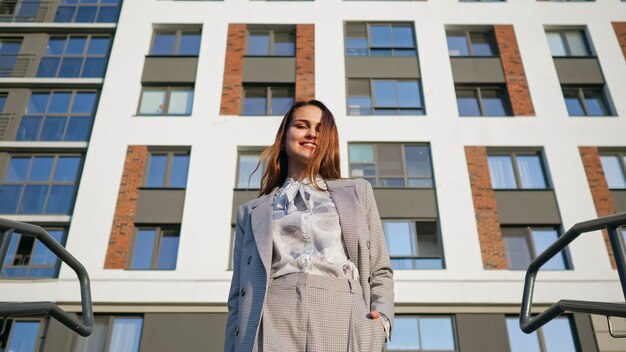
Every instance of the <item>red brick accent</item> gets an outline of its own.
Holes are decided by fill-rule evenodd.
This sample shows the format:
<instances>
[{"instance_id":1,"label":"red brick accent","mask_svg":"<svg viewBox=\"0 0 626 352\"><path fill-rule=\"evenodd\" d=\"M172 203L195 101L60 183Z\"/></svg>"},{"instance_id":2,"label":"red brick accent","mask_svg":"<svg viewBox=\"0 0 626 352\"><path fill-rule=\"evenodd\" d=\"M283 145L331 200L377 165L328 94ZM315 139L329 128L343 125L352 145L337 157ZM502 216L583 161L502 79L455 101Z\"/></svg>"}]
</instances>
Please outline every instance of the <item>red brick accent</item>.
<instances>
[{"instance_id":1,"label":"red brick accent","mask_svg":"<svg viewBox=\"0 0 626 352\"><path fill-rule=\"evenodd\" d=\"M242 95L243 63L245 51L246 31L246 24L230 24L228 29L227 46L226 51L223 84L220 115L238 115L240 110Z\"/></svg>"},{"instance_id":2,"label":"red brick accent","mask_svg":"<svg viewBox=\"0 0 626 352\"><path fill-rule=\"evenodd\" d=\"M315 99L315 65L314 28L314 24L298 24L296 27L296 71L295 94L295 101Z\"/></svg>"},{"instance_id":3,"label":"red brick accent","mask_svg":"<svg viewBox=\"0 0 626 352\"><path fill-rule=\"evenodd\" d=\"M134 231L134 220L137 207L139 188L142 182L147 154L147 146L128 146L118 197L104 268L107 269L123 269L127 267L127 260Z\"/></svg>"},{"instance_id":4,"label":"red brick accent","mask_svg":"<svg viewBox=\"0 0 626 352\"><path fill-rule=\"evenodd\" d=\"M470 179L473 200L481 251L484 269L508 269L508 264L504 242L500 226L498 213L496 205L495 193L491 183L486 148L481 146L471 147L467 146L465 150L466 157Z\"/></svg>"},{"instance_id":5,"label":"red brick accent","mask_svg":"<svg viewBox=\"0 0 626 352\"><path fill-rule=\"evenodd\" d=\"M593 199L597 214L600 217L615 214L615 205L604 174L599 153L597 147L579 147L579 151L581 156ZM603 236L611 262L613 269L617 268L616 267L614 256L606 230L603 230Z\"/></svg>"},{"instance_id":6,"label":"red brick accent","mask_svg":"<svg viewBox=\"0 0 626 352\"><path fill-rule=\"evenodd\" d=\"M612 22L613 27L622 50L625 60L626 58L626 22Z\"/></svg>"},{"instance_id":7,"label":"red brick accent","mask_svg":"<svg viewBox=\"0 0 626 352\"><path fill-rule=\"evenodd\" d=\"M510 99L513 115L518 116L534 116L535 114L523 66L516 39L514 30L512 25L496 25L494 30L502 64L507 85L507 88Z\"/></svg>"}]
</instances>

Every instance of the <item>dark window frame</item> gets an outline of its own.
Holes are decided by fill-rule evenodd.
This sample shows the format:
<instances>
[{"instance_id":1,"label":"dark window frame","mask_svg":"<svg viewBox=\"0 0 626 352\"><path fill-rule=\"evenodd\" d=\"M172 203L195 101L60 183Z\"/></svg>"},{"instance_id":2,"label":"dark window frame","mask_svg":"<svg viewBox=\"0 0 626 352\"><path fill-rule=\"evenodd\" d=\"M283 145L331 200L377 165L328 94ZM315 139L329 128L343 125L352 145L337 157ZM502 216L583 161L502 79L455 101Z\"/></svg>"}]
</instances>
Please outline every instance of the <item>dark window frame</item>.
<instances>
[{"instance_id":1,"label":"dark window frame","mask_svg":"<svg viewBox=\"0 0 626 352\"><path fill-rule=\"evenodd\" d=\"M285 27L270 28L249 26L246 30L246 51L244 55L246 57L295 57L297 50L296 45L297 31L295 27L291 28ZM268 55L256 55L248 53L248 45L251 32L267 33L269 40ZM294 53L293 55L279 55L275 54L276 33L286 33L290 35L290 39L293 39Z\"/></svg>"},{"instance_id":2,"label":"dark window frame","mask_svg":"<svg viewBox=\"0 0 626 352\"><path fill-rule=\"evenodd\" d=\"M140 189L186 189L186 185L188 180L189 173L187 169L187 178L185 181L185 187L174 187L170 186L173 165L173 161L175 156L185 155L189 157L189 161L191 161L191 153L189 149L171 150L149 149L145 164L144 170L144 174ZM167 159L166 160L165 173L164 182L162 186L148 186L147 183L149 176L150 166L151 157L155 155L166 155Z\"/></svg>"},{"instance_id":3,"label":"dark window frame","mask_svg":"<svg viewBox=\"0 0 626 352\"><path fill-rule=\"evenodd\" d=\"M413 22L406 22L402 21L394 22L384 21L378 22L374 21L370 22L366 21L348 21L344 23L344 48L345 46L344 55L347 56L355 56L378 57L418 57L418 51L417 49L415 25ZM407 27L411 29L412 33L412 47L396 47L392 45L388 47L378 47L372 46L371 37L372 39L371 30L371 25L386 25L392 28L395 26L400 27ZM367 55L348 55L348 47L346 42L347 38L347 27L352 24L356 25L361 24L365 25L365 32L367 44ZM391 55L387 56L381 55L372 55L372 50L390 50ZM415 55L396 55L397 50L404 52L412 51ZM391 40L393 41L393 35Z\"/></svg>"},{"instance_id":4,"label":"dark window frame","mask_svg":"<svg viewBox=\"0 0 626 352\"><path fill-rule=\"evenodd\" d=\"M558 239L563 235L562 227L559 225L552 226L548 225L539 225L535 226L533 225L511 226L507 224L500 227L503 241L505 237L524 237L527 247L530 251L531 263L539 254L533 242L532 235L533 230L551 230L556 231ZM564 269L546 269L546 271L556 272L569 271L574 270L572 259L568 248L566 248L560 252L564 265ZM506 268L511 271L524 270L527 268ZM507 261L508 259L508 252L505 247L505 251L507 255ZM508 230L510 234L505 234ZM524 234L521 230L525 230Z\"/></svg>"},{"instance_id":5,"label":"dark window frame","mask_svg":"<svg viewBox=\"0 0 626 352\"><path fill-rule=\"evenodd\" d=\"M118 0L118 4L107 3L102 0L95 0L97 3L82 3L78 1L74 4L67 4L59 3L57 11L63 7L70 8L74 8L74 13L70 22L63 21L56 22L56 13L54 17L53 22L58 23L116 23L119 19L120 11L122 3L122 0ZM76 18L78 15L80 7L96 7L96 12L94 15L94 21L90 22L76 22ZM117 8L117 17L115 21L98 21L99 14L102 8ZM41 4L44 6L47 4Z\"/></svg>"},{"instance_id":6,"label":"dark window frame","mask_svg":"<svg viewBox=\"0 0 626 352\"><path fill-rule=\"evenodd\" d=\"M384 229L384 224L389 222L404 223L409 223L412 229L411 234L415 236L416 243L419 243L420 235L417 230L417 223L434 223L440 256L438 257L425 257L417 255L411 256L392 256L390 252L390 258L393 267L393 259L407 259L417 261L421 259L438 259L442 263L440 268L425 269L413 268L406 269L394 268L394 270L441 270L446 269L445 255L442 241L442 237L440 223L437 218L380 218Z\"/></svg>"},{"instance_id":7,"label":"dark window frame","mask_svg":"<svg viewBox=\"0 0 626 352\"><path fill-rule=\"evenodd\" d=\"M202 28L193 29L189 28L182 29L182 28L175 29L175 28L167 29L169 28L159 28L153 30L150 46L149 54L146 56L153 57L198 57L200 53L196 54L179 54L180 50L180 46L183 35L188 34L197 34L201 41L202 35ZM153 51L156 38L160 34L174 34L175 37L174 46L172 50L172 54L154 54ZM201 42L198 49L199 50L201 49Z\"/></svg>"},{"instance_id":8,"label":"dark window frame","mask_svg":"<svg viewBox=\"0 0 626 352\"><path fill-rule=\"evenodd\" d=\"M5 317L6 321L0 322L0 325L6 323L8 328L6 330L3 335L0 336L0 347L4 352L5 348L8 352L8 347L10 346L12 335L13 337L13 329L15 322L39 322L39 328L36 341L35 342L35 351L39 351L42 347L41 345L43 341L42 336L46 330L45 325L48 325L42 318L34 317ZM6 343L3 347L2 342Z\"/></svg>"},{"instance_id":9,"label":"dark window frame","mask_svg":"<svg viewBox=\"0 0 626 352\"><path fill-rule=\"evenodd\" d=\"M257 190L261 187L240 187L239 181L241 170L240 163L241 165L240 156L257 156L260 158L261 153L268 147L248 147L245 149L241 149L237 151L237 162L236 171L235 186L235 190ZM265 165L266 165L267 161L260 164L260 166L256 173L263 173ZM247 178L250 180L250 177Z\"/></svg>"},{"instance_id":10,"label":"dark window frame","mask_svg":"<svg viewBox=\"0 0 626 352\"><path fill-rule=\"evenodd\" d=\"M620 167L620 171L621 171L624 178L626 181L626 151L619 151L615 150L617 151L600 151L600 157L604 156L611 157L617 157ZM626 188L610 188L608 189L615 190L623 190ZM608 185L608 180L607 182L607 187ZM605 176L606 178L606 173Z\"/></svg>"},{"instance_id":11,"label":"dark window frame","mask_svg":"<svg viewBox=\"0 0 626 352\"><path fill-rule=\"evenodd\" d=\"M369 96L371 105L369 114L361 114L366 108L359 108L359 114L352 114L351 111L354 111L347 101L347 109L348 115L353 116L422 116L426 114L425 104L424 100L422 82L420 78L410 79L412 78L349 78L346 86L349 86L349 81L367 81L369 88ZM409 107L402 107L398 106L394 107L376 107L376 96L374 90L374 81L394 82L396 99L398 97L397 82L416 82L419 90L419 99L421 103L421 106ZM411 114L401 114L402 111L411 111L414 110L421 110L421 113ZM390 112L387 114L377 114L377 112ZM351 96L349 91L347 95L349 100L350 96ZM395 114L391 113L395 110Z\"/></svg>"},{"instance_id":12,"label":"dark window frame","mask_svg":"<svg viewBox=\"0 0 626 352\"><path fill-rule=\"evenodd\" d=\"M487 151L488 158L491 156L507 156L511 157L511 160L516 184L516 188L493 188L493 180L491 184L493 189L497 191L500 190L523 190L527 191L538 190L552 190L552 184L550 179L546 161L542 150L530 150L528 151ZM517 157L519 156L538 156L542 172L543 179L546 186L545 188L523 188L521 184L521 179Z\"/></svg>"},{"instance_id":13,"label":"dark window frame","mask_svg":"<svg viewBox=\"0 0 626 352\"><path fill-rule=\"evenodd\" d=\"M562 85L561 89L563 96L565 102L566 92L575 92L579 103L583 110L584 115L569 115L569 110L567 114L571 117L596 117L613 116L615 115L609 103L609 99L606 93L605 86L584 86L566 85ZM603 104L607 114L603 115L590 115L589 110L585 96L587 92L595 93L599 93L601 100L602 104Z\"/></svg>"},{"instance_id":14,"label":"dark window frame","mask_svg":"<svg viewBox=\"0 0 626 352\"><path fill-rule=\"evenodd\" d=\"M37 279L44 279L57 278L61 267L61 260L55 255L56 259L54 265L30 264L36 246L45 246L44 244L34 238L29 236L33 241L28 258L18 258L23 261L27 259L29 263L24 265L18 265L14 264L18 256L17 253L7 253L7 257L12 254L14 258L14 263L12 264L4 264L3 271L6 269L19 269L21 268L30 270L31 269L42 269L51 268L55 270L52 276L34 276L30 275L24 276L0 276L0 279L26 279L30 280ZM46 226L43 228L47 231L61 231L62 233L60 241L58 242L61 246L65 247L68 235L68 226ZM14 231L13 236L19 236L15 250L18 250L22 240L25 236Z\"/></svg>"},{"instance_id":15,"label":"dark window frame","mask_svg":"<svg viewBox=\"0 0 626 352\"><path fill-rule=\"evenodd\" d=\"M453 350L438 350L436 351L451 352L457 352L461 351L459 341L457 323L455 314L396 314L396 318L410 318L417 319L418 325L418 332L417 336L422 336L422 334L419 330L419 318L449 318L451 323L454 348ZM420 348L416 350L398 349L390 349L387 344L385 351L393 352L396 351L417 351L428 352L432 350L429 350Z\"/></svg>"},{"instance_id":16,"label":"dark window frame","mask_svg":"<svg viewBox=\"0 0 626 352\"><path fill-rule=\"evenodd\" d=\"M456 30L454 29L446 30L446 40L449 35L459 35L461 34L465 36L466 43L467 45L468 55L450 55L450 49L448 46L448 53L450 57L465 57L480 58L499 57L499 50L497 41L494 29L484 29L482 30L469 28L467 29L460 29ZM492 53L491 55L474 55L473 50L474 52L471 36L478 34L482 35L486 38Z\"/></svg>"},{"instance_id":17,"label":"dark window frame","mask_svg":"<svg viewBox=\"0 0 626 352\"><path fill-rule=\"evenodd\" d=\"M49 34L47 45L53 39L62 39L65 41L62 54L47 54L44 52L41 56L39 64L40 65L42 60L51 58L59 60L54 75L50 76L40 76L39 71L40 67L39 65L35 77L50 78L78 78L103 79L106 74L106 70L108 63L108 58L112 49L113 36L109 34L95 33L73 33L69 34ZM98 59L104 59L103 73L101 77L97 77L83 76L86 62L89 58ZM82 60L78 76L60 76L63 60L68 58L79 58ZM86 39L85 46L82 54L67 54L66 51L70 39L75 37L85 37ZM89 54L88 52L93 38L106 38L109 40L107 50L105 54Z\"/></svg>"},{"instance_id":18,"label":"dark window frame","mask_svg":"<svg viewBox=\"0 0 626 352\"><path fill-rule=\"evenodd\" d=\"M277 113L273 112L272 103L272 89L287 89L288 92L293 93L293 102L295 102L295 84L268 84L258 83L250 84L244 83L242 86L242 102L240 111L240 115L245 116L280 116L284 113ZM264 89L266 102L266 108L264 114L245 114L244 110L245 106L246 93L251 90L257 90Z\"/></svg>"},{"instance_id":19,"label":"dark window frame","mask_svg":"<svg viewBox=\"0 0 626 352\"><path fill-rule=\"evenodd\" d=\"M155 225L155 226L136 224L134 230L130 248L128 255L126 270L139 271L175 271L178 261L178 255L180 250L179 246L176 257L176 263L174 269L159 269L158 267L159 253L163 237L176 233L180 243L181 234L180 233L180 224ZM133 268L132 265L133 259L135 255L136 245L139 230L154 230L156 234L154 245L152 249L151 261L150 268Z\"/></svg>"},{"instance_id":20,"label":"dark window frame","mask_svg":"<svg viewBox=\"0 0 626 352\"><path fill-rule=\"evenodd\" d=\"M560 316L556 318L564 318L568 320L570 328L572 335L573 341L576 347L576 352L580 352L581 350L579 338L578 334L576 330L576 325L574 320L572 316L568 314ZM541 352L549 352L546 345L546 340L544 335L543 328L539 328L535 331L537 334L538 342ZM519 316L510 315L506 314L505 317L505 326L506 324L506 320L511 319L515 319L516 322L519 321ZM510 344L511 343L507 327L507 342Z\"/></svg>"},{"instance_id":21,"label":"dark window frame","mask_svg":"<svg viewBox=\"0 0 626 352\"><path fill-rule=\"evenodd\" d=\"M560 40L563 45L565 51L565 55L554 56L554 55L551 51L550 53L553 58L567 58L578 57L591 58L595 57L594 53L592 49L590 39L586 30L587 29L549 29L545 31L547 39L549 33L555 33L559 35ZM587 53L586 55L573 55L572 50L566 38L566 32L578 32L581 36L584 42L584 46ZM567 1L556 1L552 0L552 2L569 2ZM587 1L574 1L577 2L589 2Z\"/></svg>"},{"instance_id":22,"label":"dark window frame","mask_svg":"<svg viewBox=\"0 0 626 352\"><path fill-rule=\"evenodd\" d=\"M177 86L178 85L160 86L142 86L137 112L137 116L191 116L193 113L193 106L195 98L195 86L191 85ZM172 113L169 111L170 107L172 91L173 92L177 90L191 91L192 95L192 99L191 108L189 113ZM144 98L144 93L151 90L156 91L165 92L165 99L163 105L162 113L145 113L141 112L141 109Z\"/></svg>"},{"instance_id":23,"label":"dark window frame","mask_svg":"<svg viewBox=\"0 0 626 352\"><path fill-rule=\"evenodd\" d=\"M498 85L465 85L459 84L455 86L455 93L457 101L457 110L458 108L458 91L472 91L477 100L479 108L480 114L479 116L467 115L461 115L461 111L458 109L459 117L509 117L513 116L509 95L506 86ZM502 99L505 115L485 115L486 111L482 97L483 91L489 91L487 90L495 91Z\"/></svg>"},{"instance_id":24,"label":"dark window frame","mask_svg":"<svg viewBox=\"0 0 626 352\"><path fill-rule=\"evenodd\" d=\"M145 319L144 315L130 314L95 314L94 317L94 327L99 323L104 323L106 326L106 334L104 340L103 346L103 351L109 351L111 342L112 334L114 326L115 319L122 318L137 318L141 319L142 325L141 330L139 334L139 344L141 347L141 341L143 338ZM93 338L94 334L93 334L88 337L82 337L77 334L72 334L71 345L71 351L75 351L80 346L77 346L78 341Z\"/></svg>"}]
</instances>

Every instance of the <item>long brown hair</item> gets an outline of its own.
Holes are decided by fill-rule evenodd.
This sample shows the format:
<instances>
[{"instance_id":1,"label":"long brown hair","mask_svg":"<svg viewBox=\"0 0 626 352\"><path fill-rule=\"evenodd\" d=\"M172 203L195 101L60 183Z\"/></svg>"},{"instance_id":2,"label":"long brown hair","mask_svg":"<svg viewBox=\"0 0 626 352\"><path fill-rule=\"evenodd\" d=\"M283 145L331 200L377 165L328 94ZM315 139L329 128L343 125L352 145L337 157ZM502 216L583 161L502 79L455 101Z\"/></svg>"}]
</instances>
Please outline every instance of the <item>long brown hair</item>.
<instances>
[{"instance_id":1,"label":"long brown hair","mask_svg":"<svg viewBox=\"0 0 626 352\"><path fill-rule=\"evenodd\" d=\"M257 171L261 164L267 162L261 181L260 195L265 195L271 193L275 187L281 186L287 178L288 161L286 152L283 147L286 139L287 131L290 125L295 111L300 108L309 105L317 106L322 112L316 147L314 152L311 156L307 168L307 176L315 189L322 190L315 180L318 173L325 179L335 179L340 178L340 160L338 132L333 114L323 103L317 100L297 101L285 115L280 125L276 135L274 144L263 151L260 156L259 161L253 173Z\"/></svg>"}]
</instances>

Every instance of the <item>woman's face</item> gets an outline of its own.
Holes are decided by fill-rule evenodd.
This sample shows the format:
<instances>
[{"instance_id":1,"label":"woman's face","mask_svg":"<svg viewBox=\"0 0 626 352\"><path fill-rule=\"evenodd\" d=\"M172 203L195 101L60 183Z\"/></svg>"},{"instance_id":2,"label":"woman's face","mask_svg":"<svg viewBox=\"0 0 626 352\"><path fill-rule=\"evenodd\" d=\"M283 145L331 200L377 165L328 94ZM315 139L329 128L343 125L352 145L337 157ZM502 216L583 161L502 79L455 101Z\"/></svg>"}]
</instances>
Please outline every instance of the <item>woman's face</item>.
<instances>
[{"instance_id":1,"label":"woman's face","mask_svg":"<svg viewBox=\"0 0 626 352\"><path fill-rule=\"evenodd\" d=\"M307 105L297 109L293 113L292 119L288 127L285 142L285 151L287 155L290 173L299 172L308 165L308 161L313 154L317 146L320 127L322 116L322 110L314 105Z\"/></svg>"}]
</instances>

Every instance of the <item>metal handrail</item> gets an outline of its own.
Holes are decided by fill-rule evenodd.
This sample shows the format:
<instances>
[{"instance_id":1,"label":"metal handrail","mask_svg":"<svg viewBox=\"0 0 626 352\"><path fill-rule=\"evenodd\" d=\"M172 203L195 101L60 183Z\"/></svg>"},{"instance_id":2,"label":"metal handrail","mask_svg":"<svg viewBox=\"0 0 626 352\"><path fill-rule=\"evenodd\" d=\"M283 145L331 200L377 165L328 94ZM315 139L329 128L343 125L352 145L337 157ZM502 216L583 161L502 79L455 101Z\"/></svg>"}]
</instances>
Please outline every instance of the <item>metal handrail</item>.
<instances>
[{"instance_id":1,"label":"metal handrail","mask_svg":"<svg viewBox=\"0 0 626 352\"><path fill-rule=\"evenodd\" d=\"M526 273L520 316L520 329L526 333L531 333L558 316L566 312L603 315L609 317L613 316L626 318L626 304L570 300L561 300L551 306L543 312L533 318L531 317L532 301L536 276L541 267L583 233L606 229L609 237L615 260L623 294L626 300L626 256L623 239L617 229L621 226L626 225L626 212L582 222L575 225L530 263ZM611 334L617 337L610 326Z\"/></svg>"},{"instance_id":2,"label":"metal handrail","mask_svg":"<svg viewBox=\"0 0 626 352\"><path fill-rule=\"evenodd\" d=\"M21 222L0 218L0 272L2 269L7 253L10 240L13 232L28 236L34 237L43 244L76 272L79 281L81 292L82 318L82 322L72 316L60 308L52 302L34 302L0 303L0 317L34 315L47 315L53 317L66 326L83 336L88 336L92 333L94 321L93 310L90 287L90 280L87 272L83 265L75 258L49 234L44 229L39 226Z\"/></svg>"}]
</instances>

